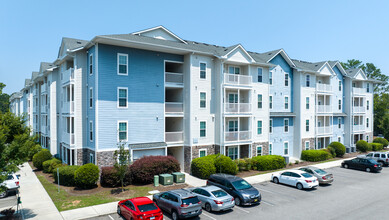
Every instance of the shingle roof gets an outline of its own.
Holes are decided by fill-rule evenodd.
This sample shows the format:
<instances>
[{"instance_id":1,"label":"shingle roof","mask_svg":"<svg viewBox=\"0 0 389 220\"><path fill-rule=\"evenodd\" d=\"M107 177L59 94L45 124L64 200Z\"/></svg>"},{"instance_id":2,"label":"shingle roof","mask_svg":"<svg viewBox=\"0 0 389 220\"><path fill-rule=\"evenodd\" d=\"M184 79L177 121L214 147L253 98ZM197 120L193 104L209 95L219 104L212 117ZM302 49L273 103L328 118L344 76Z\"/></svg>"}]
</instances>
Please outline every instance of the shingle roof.
<instances>
[{"instance_id":1,"label":"shingle roof","mask_svg":"<svg viewBox=\"0 0 389 220\"><path fill-rule=\"evenodd\" d=\"M259 59L264 61L265 62L269 61L271 58L275 56L275 54L279 53L282 49L279 49L275 50L262 53L256 53L256 57Z\"/></svg>"},{"instance_id":2,"label":"shingle roof","mask_svg":"<svg viewBox=\"0 0 389 220\"><path fill-rule=\"evenodd\" d=\"M40 72L32 72L31 81L35 81L33 80L38 77L39 73Z\"/></svg>"},{"instance_id":3,"label":"shingle roof","mask_svg":"<svg viewBox=\"0 0 389 220\"><path fill-rule=\"evenodd\" d=\"M320 70L320 68L327 62L325 61L324 61L313 63L305 61L293 59L292 60L295 64L297 68L304 70L312 71L316 72Z\"/></svg>"},{"instance_id":4,"label":"shingle roof","mask_svg":"<svg viewBox=\"0 0 389 220\"><path fill-rule=\"evenodd\" d=\"M346 71L347 75L351 77L355 77L357 73L358 73L360 69L358 68L354 68L350 69L347 69Z\"/></svg>"},{"instance_id":5,"label":"shingle roof","mask_svg":"<svg viewBox=\"0 0 389 220\"><path fill-rule=\"evenodd\" d=\"M41 62L40 65L40 71L41 73L46 70L55 66L54 65L53 63L45 62Z\"/></svg>"},{"instance_id":6,"label":"shingle roof","mask_svg":"<svg viewBox=\"0 0 389 220\"><path fill-rule=\"evenodd\" d=\"M25 85L23 86L28 87L31 83L31 79L25 79Z\"/></svg>"},{"instance_id":7,"label":"shingle roof","mask_svg":"<svg viewBox=\"0 0 389 220\"><path fill-rule=\"evenodd\" d=\"M333 68L338 61L328 61L329 65Z\"/></svg>"},{"instance_id":8,"label":"shingle roof","mask_svg":"<svg viewBox=\"0 0 389 220\"><path fill-rule=\"evenodd\" d=\"M70 50L79 48L85 46L89 41L72 38L64 37L62 39L64 44L65 44L68 49L70 49Z\"/></svg>"}]
</instances>

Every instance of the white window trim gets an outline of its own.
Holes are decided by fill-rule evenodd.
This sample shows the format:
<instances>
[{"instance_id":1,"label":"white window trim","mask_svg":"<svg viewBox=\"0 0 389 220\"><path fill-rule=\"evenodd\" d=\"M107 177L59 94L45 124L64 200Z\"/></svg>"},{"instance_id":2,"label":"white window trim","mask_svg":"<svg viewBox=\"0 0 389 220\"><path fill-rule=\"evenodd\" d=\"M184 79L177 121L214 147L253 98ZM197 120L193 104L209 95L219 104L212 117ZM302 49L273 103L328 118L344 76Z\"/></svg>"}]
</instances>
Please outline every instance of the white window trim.
<instances>
[{"instance_id":1,"label":"white window trim","mask_svg":"<svg viewBox=\"0 0 389 220\"><path fill-rule=\"evenodd\" d=\"M205 120L201 121L199 123L199 138L203 139L206 138L207 138L207 121ZM202 137L201 134L201 122L205 122L205 136Z\"/></svg>"},{"instance_id":2,"label":"white window trim","mask_svg":"<svg viewBox=\"0 0 389 220\"><path fill-rule=\"evenodd\" d=\"M342 118L340 117L338 117L338 129L340 129L342 128ZM340 128L339 127L340 124Z\"/></svg>"},{"instance_id":3,"label":"white window trim","mask_svg":"<svg viewBox=\"0 0 389 220\"><path fill-rule=\"evenodd\" d=\"M310 126L311 128L310 124L310 121L311 120L307 119L305 121L305 132L310 132ZM306 123L308 120L308 131L306 130L307 126L307 123ZM288 129L289 129L289 128L288 127Z\"/></svg>"},{"instance_id":4,"label":"white window trim","mask_svg":"<svg viewBox=\"0 0 389 220\"><path fill-rule=\"evenodd\" d=\"M271 95L269 95L269 109L273 109L273 96ZM271 107L270 105L271 102ZM270 99L270 97L271 97L271 98Z\"/></svg>"},{"instance_id":5,"label":"white window trim","mask_svg":"<svg viewBox=\"0 0 389 220\"><path fill-rule=\"evenodd\" d=\"M308 95L305 100L305 109L308 110L310 109L310 98ZM308 107L307 109L307 105L308 103Z\"/></svg>"},{"instance_id":6,"label":"white window trim","mask_svg":"<svg viewBox=\"0 0 389 220\"><path fill-rule=\"evenodd\" d=\"M273 153L273 147L272 142L269 142L269 155L272 155ZM270 145L272 149L270 151Z\"/></svg>"},{"instance_id":7,"label":"white window trim","mask_svg":"<svg viewBox=\"0 0 389 220\"><path fill-rule=\"evenodd\" d=\"M285 133L289 133L289 129L290 131L289 126L290 128L289 123L289 119L288 118L284 118L283 122L284 121L283 125L284 123L283 129L284 133ZM285 121L287 121L288 131L286 132L285 131Z\"/></svg>"},{"instance_id":8,"label":"white window trim","mask_svg":"<svg viewBox=\"0 0 389 220\"><path fill-rule=\"evenodd\" d=\"M256 147L256 154L257 156L261 156L263 155L263 147L264 146L260 145ZM261 154L259 155L258 154L258 147L261 147Z\"/></svg>"},{"instance_id":9,"label":"white window trim","mask_svg":"<svg viewBox=\"0 0 389 220\"><path fill-rule=\"evenodd\" d=\"M273 128L274 130L273 125L273 119L270 119L269 122L269 129L270 129L269 132L271 135L273 132ZM270 124L270 122L271 122L271 123ZM271 130L270 128L271 127Z\"/></svg>"},{"instance_id":10,"label":"white window trim","mask_svg":"<svg viewBox=\"0 0 389 220\"><path fill-rule=\"evenodd\" d=\"M311 76L308 74L306 74L305 79L305 87L311 87ZM307 86L307 82L309 82L309 86ZM307 76L309 79L310 80L307 80Z\"/></svg>"},{"instance_id":11,"label":"white window trim","mask_svg":"<svg viewBox=\"0 0 389 220\"><path fill-rule=\"evenodd\" d=\"M90 87L89 92L89 101L88 99L89 103L87 104L89 104L89 108L92 109L93 109L93 87ZM92 100L92 107L90 104L90 100Z\"/></svg>"},{"instance_id":12,"label":"white window trim","mask_svg":"<svg viewBox=\"0 0 389 220\"><path fill-rule=\"evenodd\" d=\"M257 135L259 136L263 135L264 131L263 133L263 126L264 128L263 123L263 121L261 120L257 120ZM258 122L261 122L261 134L258 134L258 130L259 126L258 128Z\"/></svg>"},{"instance_id":13,"label":"white window trim","mask_svg":"<svg viewBox=\"0 0 389 220\"><path fill-rule=\"evenodd\" d=\"M264 78L263 75L263 68L261 67L257 67L257 81L258 83L263 83L264 79L263 81ZM258 80L258 75L259 77L258 70L259 69L261 69L262 71L262 81L260 82Z\"/></svg>"},{"instance_id":14,"label":"white window trim","mask_svg":"<svg viewBox=\"0 0 389 220\"><path fill-rule=\"evenodd\" d=\"M257 109L263 109L263 95L261 94L257 94ZM261 108L258 107L259 100L259 96L261 96Z\"/></svg>"},{"instance_id":15,"label":"white window trim","mask_svg":"<svg viewBox=\"0 0 389 220\"><path fill-rule=\"evenodd\" d=\"M288 155L289 155L289 143L288 141L284 141L283 144L283 155L287 156ZM288 154L286 154L285 153L285 143L287 143L288 149Z\"/></svg>"},{"instance_id":16,"label":"white window trim","mask_svg":"<svg viewBox=\"0 0 389 220\"><path fill-rule=\"evenodd\" d=\"M94 136L93 131L93 121L89 121L89 141L92 142L93 142L93 134ZM92 134L92 140L91 137L91 132ZM92 131L91 129L92 127Z\"/></svg>"},{"instance_id":17,"label":"white window trim","mask_svg":"<svg viewBox=\"0 0 389 220\"><path fill-rule=\"evenodd\" d=\"M337 141L341 143L342 138L340 137L342 136L338 136L338 137ZM340 138L340 142L339 140Z\"/></svg>"},{"instance_id":18,"label":"white window trim","mask_svg":"<svg viewBox=\"0 0 389 220\"><path fill-rule=\"evenodd\" d=\"M117 87L117 108L122 109L127 109L128 107L128 87ZM127 94L126 95L126 105L125 107L121 106L119 106L120 101L119 100L119 90L121 89L125 89Z\"/></svg>"},{"instance_id":19,"label":"white window trim","mask_svg":"<svg viewBox=\"0 0 389 220\"><path fill-rule=\"evenodd\" d=\"M128 59L128 54L118 53L117 54L117 75L122 75L127 76L128 74L128 68L129 64ZM119 73L119 57L121 56L125 56L126 58L126 73Z\"/></svg>"},{"instance_id":20,"label":"white window trim","mask_svg":"<svg viewBox=\"0 0 389 220\"><path fill-rule=\"evenodd\" d=\"M240 159L239 154L240 156L240 150L239 146L228 146L227 152L227 156L230 157L229 153L229 149L232 148L236 148L237 150L237 152L236 159Z\"/></svg>"},{"instance_id":21,"label":"white window trim","mask_svg":"<svg viewBox=\"0 0 389 220\"><path fill-rule=\"evenodd\" d=\"M338 91L341 91L342 91L343 87L342 89L343 85L342 87L342 82L343 81L339 80L338 87ZM340 87L340 90L339 89Z\"/></svg>"},{"instance_id":22,"label":"white window trim","mask_svg":"<svg viewBox=\"0 0 389 220\"><path fill-rule=\"evenodd\" d=\"M273 72L271 71L269 71L269 85L273 85Z\"/></svg>"},{"instance_id":23,"label":"white window trim","mask_svg":"<svg viewBox=\"0 0 389 220\"><path fill-rule=\"evenodd\" d=\"M284 87L290 87L288 86L290 86L289 73L285 73L284 76ZM286 82L285 77L287 74L287 79L288 85L286 86L285 83Z\"/></svg>"},{"instance_id":24,"label":"white window trim","mask_svg":"<svg viewBox=\"0 0 389 220\"><path fill-rule=\"evenodd\" d=\"M94 69L93 67L94 63L93 58L93 54L92 52L89 56L89 67L88 65L89 69L88 68L89 75L93 75Z\"/></svg>"},{"instance_id":25,"label":"white window trim","mask_svg":"<svg viewBox=\"0 0 389 220\"><path fill-rule=\"evenodd\" d=\"M199 63L199 79L202 80L206 80L207 78L207 62L201 61ZM201 78L201 64L205 64L205 78Z\"/></svg>"},{"instance_id":26,"label":"white window trim","mask_svg":"<svg viewBox=\"0 0 389 220\"><path fill-rule=\"evenodd\" d=\"M94 162L92 163L96 162L94 160L94 154L92 153L91 152L89 156L91 157L89 158L91 163Z\"/></svg>"},{"instance_id":27,"label":"white window trim","mask_svg":"<svg viewBox=\"0 0 389 220\"><path fill-rule=\"evenodd\" d=\"M207 156L207 149L205 148L201 148L203 149L199 149L199 158L201 154L200 153L200 152L205 151L205 156Z\"/></svg>"},{"instance_id":28,"label":"white window trim","mask_svg":"<svg viewBox=\"0 0 389 220\"><path fill-rule=\"evenodd\" d=\"M338 99L338 110L341 110L342 110L342 100L340 99ZM340 109L339 108L339 100L340 102Z\"/></svg>"},{"instance_id":29,"label":"white window trim","mask_svg":"<svg viewBox=\"0 0 389 220\"><path fill-rule=\"evenodd\" d=\"M284 110L289 110L290 108L289 109L290 103L290 101L289 96L285 95L284 98ZM285 103L286 105L285 98L289 99L288 100L288 108L285 108Z\"/></svg>"},{"instance_id":30,"label":"white window trim","mask_svg":"<svg viewBox=\"0 0 389 220\"><path fill-rule=\"evenodd\" d=\"M119 131L120 133L119 128L119 124L122 123L126 123L127 127L126 125L126 139L121 141L126 142L128 141L128 135L129 137L128 130L129 125L128 127L128 121L124 120L121 121L117 121L117 140L118 144L120 142L119 135Z\"/></svg>"},{"instance_id":31,"label":"white window trim","mask_svg":"<svg viewBox=\"0 0 389 220\"><path fill-rule=\"evenodd\" d=\"M202 109L207 109L207 105L208 107L207 102L207 92L205 91L200 91L199 94L199 108ZM205 107L201 107L201 93L205 93Z\"/></svg>"},{"instance_id":32,"label":"white window trim","mask_svg":"<svg viewBox=\"0 0 389 220\"><path fill-rule=\"evenodd\" d=\"M309 141L305 141L304 149L307 150L307 142L308 144L308 151L310 148L310 142Z\"/></svg>"},{"instance_id":33,"label":"white window trim","mask_svg":"<svg viewBox=\"0 0 389 220\"><path fill-rule=\"evenodd\" d=\"M366 128L369 128L370 124L370 121L368 117L366 117Z\"/></svg>"}]
</instances>

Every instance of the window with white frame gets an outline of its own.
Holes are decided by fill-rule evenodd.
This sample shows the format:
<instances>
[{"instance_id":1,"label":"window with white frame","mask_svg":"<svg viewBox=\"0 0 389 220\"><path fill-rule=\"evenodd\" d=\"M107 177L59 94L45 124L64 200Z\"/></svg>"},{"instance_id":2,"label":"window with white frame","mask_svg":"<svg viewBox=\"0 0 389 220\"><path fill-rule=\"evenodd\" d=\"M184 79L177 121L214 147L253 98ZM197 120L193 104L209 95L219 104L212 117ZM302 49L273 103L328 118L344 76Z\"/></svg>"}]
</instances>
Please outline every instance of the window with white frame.
<instances>
[{"instance_id":1,"label":"window with white frame","mask_svg":"<svg viewBox=\"0 0 389 220\"><path fill-rule=\"evenodd\" d=\"M310 148L310 142L309 141L305 141L305 150L309 150Z\"/></svg>"},{"instance_id":2,"label":"window with white frame","mask_svg":"<svg viewBox=\"0 0 389 220\"><path fill-rule=\"evenodd\" d=\"M338 128L341 129L342 122L342 118L340 117L338 117Z\"/></svg>"},{"instance_id":3,"label":"window with white frame","mask_svg":"<svg viewBox=\"0 0 389 220\"><path fill-rule=\"evenodd\" d=\"M285 73L285 86L288 87L289 85L289 74Z\"/></svg>"},{"instance_id":4,"label":"window with white frame","mask_svg":"<svg viewBox=\"0 0 389 220\"><path fill-rule=\"evenodd\" d=\"M263 69L261 68L257 68L258 76L258 82L262 82L263 80Z\"/></svg>"},{"instance_id":5,"label":"window with white frame","mask_svg":"<svg viewBox=\"0 0 389 220\"><path fill-rule=\"evenodd\" d=\"M309 132L309 120L306 120L306 132Z\"/></svg>"},{"instance_id":6,"label":"window with white frame","mask_svg":"<svg viewBox=\"0 0 389 220\"><path fill-rule=\"evenodd\" d=\"M367 100L367 102L366 107L368 111L369 109L369 105L370 107L369 102L369 100Z\"/></svg>"},{"instance_id":7,"label":"window with white frame","mask_svg":"<svg viewBox=\"0 0 389 220\"><path fill-rule=\"evenodd\" d=\"M342 104L340 98L338 101L338 109L341 110L342 108Z\"/></svg>"},{"instance_id":8,"label":"window with white frame","mask_svg":"<svg viewBox=\"0 0 389 220\"><path fill-rule=\"evenodd\" d=\"M366 86L366 91L369 92L370 92L370 84L368 82Z\"/></svg>"},{"instance_id":9,"label":"window with white frame","mask_svg":"<svg viewBox=\"0 0 389 220\"><path fill-rule=\"evenodd\" d=\"M262 122L263 121L259 120L257 122L257 134L260 134L258 135L262 134Z\"/></svg>"},{"instance_id":10,"label":"window with white frame","mask_svg":"<svg viewBox=\"0 0 389 220\"><path fill-rule=\"evenodd\" d=\"M306 109L309 109L310 105L309 101L309 97L306 97Z\"/></svg>"},{"instance_id":11,"label":"window with white frame","mask_svg":"<svg viewBox=\"0 0 389 220\"><path fill-rule=\"evenodd\" d=\"M272 143L269 143L269 155L272 155Z\"/></svg>"},{"instance_id":12,"label":"window with white frame","mask_svg":"<svg viewBox=\"0 0 389 220\"><path fill-rule=\"evenodd\" d=\"M126 88L119 87L118 90L118 107L121 108L127 108L127 101L128 103L127 97L128 97L127 93L128 89Z\"/></svg>"},{"instance_id":13,"label":"window with white frame","mask_svg":"<svg viewBox=\"0 0 389 220\"><path fill-rule=\"evenodd\" d=\"M269 84L272 85L273 83L272 71L269 71Z\"/></svg>"},{"instance_id":14,"label":"window with white frame","mask_svg":"<svg viewBox=\"0 0 389 220\"><path fill-rule=\"evenodd\" d=\"M240 74L240 67L230 66L229 69L229 74Z\"/></svg>"},{"instance_id":15,"label":"window with white frame","mask_svg":"<svg viewBox=\"0 0 389 220\"><path fill-rule=\"evenodd\" d=\"M94 154L92 153L90 153L90 159L89 157L90 161L89 162L93 164L95 163L94 156Z\"/></svg>"},{"instance_id":16,"label":"window with white frame","mask_svg":"<svg viewBox=\"0 0 389 220\"><path fill-rule=\"evenodd\" d=\"M341 137L339 135L338 140L338 142L341 143Z\"/></svg>"},{"instance_id":17,"label":"window with white frame","mask_svg":"<svg viewBox=\"0 0 389 220\"><path fill-rule=\"evenodd\" d=\"M306 75L306 87L310 87L310 75Z\"/></svg>"},{"instance_id":18,"label":"window with white frame","mask_svg":"<svg viewBox=\"0 0 389 220\"><path fill-rule=\"evenodd\" d=\"M273 130L273 121L271 118L269 121L269 133L274 133L272 132Z\"/></svg>"},{"instance_id":19,"label":"window with white frame","mask_svg":"<svg viewBox=\"0 0 389 220\"><path fill-rule=\"evenodd\" d=\"M369 128L369 118L366 118L366 127Z\"/></svg>"},{"instance_id":20,"label":"window with white frame","mask_svg":"<svg viewBox=\"0 0 389 220\"><path fill-rule=\"evenodd\" d=\"M269 108L272 109L273 105L272 106L273 102L273 96L270 95L269 98Z\"/></svg>"},{"instance_id":21,"label":"window with white frame","mask_svg":"<svg viewBox=\"0 0 389 220\"><path fill-rule=\"evenodd\" d=\"M284 142L284 155L288 155L289 151L289 147L288 142Z\"/></svg>"},{"instance_id":22,"label":"window with white frame","mask_svg":"<svg viewBox=\"0 0 389 220\"><path fill-rule=\"evenodd\" d=\"M258 146L257 147L257 156L262 156L262 145Z\"/></svg>"},{"instance_id":23,"label":"window with white frame","mask_svg":"<svg viewBox=\"0 0 389 220\"><path fill-rule=\"evenodd\" d=\"M232 146L228 147L228 156L233 160L238 159L238 146Z\"/></svg>"},{"instance_id":24,"label":"window with white frame","mask_svg":"<svg viewBox=\"0 0 389 220\"><path fill-rule=\"evenodd\" d=\"M258 109L262 109L262 94L258 94Z\"/></svg>"},{"instance_id":25,"label":"window with white frame","mask_svg":"<svg viewBox=\"0 0 389 220\"><path fill-rule=\"evenodd\" d=\"M206 79L206 63L201 62L200 65L200 79Z\"/></svg>"},{"instance_id":26,"label":"window with white frame","mask_svg":"<svg viewBox=\"0 0 389 220\"><path fill-rule=\"evenodd\" d=\"M89 74L92 75L93 73L93 54L90 54L89 59Z\"/></svg>"},{"instance_id":27,"label":"window with white frame","mask_svg":"<svg viewBox=\"0 0 389 220\"><path fill-rule=\"evenodd\" d=\"M93 88L90 88L89 91L89 107L92 108L93 108Z\"/></svg>"},{"instance_id":28,"label":"window with white frame","mask_svg":"<svg viewBox=\"0 0 389 220\"><path fill-rule=\"evenodd\" d=\"M204 92L200 92L200 108L206 108L206 93Z\"/></svg>"},{"instance_id":29,"label":"window with white frame","mask_svg":"<svg viewBox=\"0 0 389 220\"><path fill-rule=\"evenodd\" d=\"M200 149L199 152L199 157L203 157L207 156L207 150L205 149Z\"/></svg>"},{"instance_id":30,"label":"window with white frame","mask_svg":"<svg viewBox=\"0 0 389 220\"><path fill-rule=\"evenodd\" d=\"M285 99L284 108L287 109L289 108L289 97L287 96L285 96Z\"/></svg>"},{"instance_id":31,"label":"window with white frame","mask_svg":"<svg viewBox=\"0 0 389 220\"><path fill-rule=\"evenodd\" d=\"M342 91L342 82L343 81L339 80L339 87L338 85L339 89L338 87L339 91Z\"/></svg>"},{"instance_id":32,"label":"window with white frame","mask_svg":"<svg viewBox=\"0 0 389 220\"><path fill-rule=\"evenodd\" d=\"M206 122L205 121L201 121L200 124L200 137L206 137Z\"/></svg>"},{"instance_id":33,"label":"window with white frame","mask_svg":"<svg viewBox=\"0 0 389 220\"><path fill-rule=\"evenodd\" d=\"M92 143L93 139L93 121L90 121L89 124L89 139Z\"/></svg>"},{"instance_id":34,"label":"window with white frame","mask_svg":"<svg viewBox=\"0 0 389 220\"><path fill-rule=\"evenodd\" d=\"M122 54L118 53L117 56L117 63L118 61L117 66L118 71L117 74L120 75L128 75L128 55L126 54Z\"/></svg>"},{"instance_id":35,"label":"window with white frame","mask_svg":"<svg viewBox=\"0 0 389 220\"><path fill-rule=\"evenodd\" d=\"M284 131L285 133L289 132L289 119L284 119Z\"/></svg>"},{"instance_id":36,"label":"window with white frame","mask_svg":"<svg viewBox=\"0 0 389 220\"><path fill-rule=\"evenodd\" d=\"M128 125L127 127L127 122L123 121L118 123L118 138L119 142L122 141L127 141L127 134L128 128L127 130Z\"/></svg>"},{"instance_id":37,"label":"window with white frame","mask_svg":"<svg viewBox=\"0 0 389 220\"><path fill-rule=\"evenodd\" d=\"M367 135L366 138L366 142L369 142L369 135Z\"/></svg>"}]
</instances>

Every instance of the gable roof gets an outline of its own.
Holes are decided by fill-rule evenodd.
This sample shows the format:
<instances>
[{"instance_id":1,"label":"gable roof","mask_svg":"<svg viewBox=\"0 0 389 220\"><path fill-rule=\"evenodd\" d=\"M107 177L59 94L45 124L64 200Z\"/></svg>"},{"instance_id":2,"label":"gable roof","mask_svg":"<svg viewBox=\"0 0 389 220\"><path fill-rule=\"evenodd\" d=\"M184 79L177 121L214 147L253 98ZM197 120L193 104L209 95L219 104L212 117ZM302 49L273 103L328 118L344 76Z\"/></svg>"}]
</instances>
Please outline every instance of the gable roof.
<instances>
[{"instance_id":1,"label":"gable roof","mask_svg":"<svg viewBox=\"0 0 389 220\"><path fill-rule=\"evenodd\" d=\"M222 56L225 58L234 51L240 48L251 60L249 61L253 62L255 61L251 55L247 52L241 44L237 44L237 45L229 47L227 51L229 51L224 55ZM234 48L232 49L229 48Z\"/></svg>"},{"instance_id":2,"label":"gable roof","mask_svg":"<svg viewBox=\"0 0 389 220\"><path fill-rule=\"evenodd\" d=\"M350 68L352 69L348 69L346 70L347 76L351 78L356 79L356 78L360 73L365 81L366 80L368 79L366 75L362 69L358 68Z\"/></svg>"},{"instance_id":3,"label":"gable roof","mask_svg":"<svg viewBox=\"0 0 389 220\"><path fill-rule=\"evenodd\" d=\"M141 35L148 32L154 31L159 29L163 31L172 37L185 44L187 44L187 42L182 39L166 28L164 26L160 25L160 26L155 27L140 31L132 33L134 35Z\"/></svg>"},{"instance_id":4,"label":"gable roof","mask_svg":"<svg viewBox=\"0 0 389 220\"><path fill-rule=\"evenodd\" d=\"M346 76L347 74L347 73L343 67L340 63L339 61L328 61L329 65L330 63L331 68L334 68L336 66L340 71L343 76Z\"/></svg>"},{"instance_id":5,"label":"gable roof","mask_svg":"<svg viewBox=\"0 0 389 220\"><path fill-rule=\"evenodd\" d=\"M281 54L281 55L285 60L291 67L295 67L295 65L294 63L282 48L276 50L270 51L263 53L259 53L258 56L260 59L265 60L266 63L268 63L274 58L278 55Z\"/></svg>"},{"instance_id":6,"label":"gable roof","mask_svg":"<svg viewBox=\"0 0 389 220\"><path fill-rule=\"evenodd\" d=\"M69 51L81 48L83 48L89 41L72 38L64 37L63 36L60 48L58 53L58 57L56 58L59 58L62 53L66 52L66 51L62 51L66 48L67 51L69 50L71 50Z\"/></svg>"},{"instance_id":7,"label":"gable roof","mask_svg":"<svg viewBox=\"0 0 389 220\"><path fill-rule=\"evenodd\" d=\"M303 71L317 72L321 71L319 70L328 62L324 61L314 63L306 61L299 60L293 59L292 60L295 64L297 68Z\"/></svg>"},{"instance_id":8,"label":"gable roof","mask_svg":"<svg viewBox=\"0 0 389 220\"><path fill-rule=\"evenodd\" d=\"M32 72L31 81L31 82L35 80L33 79L36 79L38 77L39 73L40 72Z\"/></svg>"},{"instance_id":9,"label":"gable roof","mask_svg":"<svg viewBox=\"0 0 389 220\"><path fill-rule=\"evenodd\" d=\"M25 88L30 86L31 84L31 80L29 79L25 79L25 83L24 86Z\"/></svg>"},{"instance_id":10,"label":"gable roof","mask_svg":"<svg viewBox=\"0 0 389 220\"><path fill-rule=\"evenodd\" d=\"M48 69L52 68L53 66L54 68L54 64L53 63L45 62L41 62L40 65L40 71L38 72L42 73Z\"/></svg>"}]
</instances>

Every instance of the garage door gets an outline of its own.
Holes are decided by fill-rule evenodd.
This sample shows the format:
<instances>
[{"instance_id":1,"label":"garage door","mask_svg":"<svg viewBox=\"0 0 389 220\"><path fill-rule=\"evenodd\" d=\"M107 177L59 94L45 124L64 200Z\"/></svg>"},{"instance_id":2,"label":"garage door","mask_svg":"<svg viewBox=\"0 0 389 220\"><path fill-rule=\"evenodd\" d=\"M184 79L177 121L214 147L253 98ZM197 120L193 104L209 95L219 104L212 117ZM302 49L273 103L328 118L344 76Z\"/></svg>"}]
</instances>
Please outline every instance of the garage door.
<instances>
[{"instance_id":1,"label":"garage door","mask_svg":"<svg viewBox=\"0 0 389 220\"><path fill-rule=\"evenodd\" d=\"M155 149L139 150L133 150L133 159L134 161L141 158L141 157L146 156L165 156L165 148L157 148L159 149Z\"/></svg>"}]
</instances>

